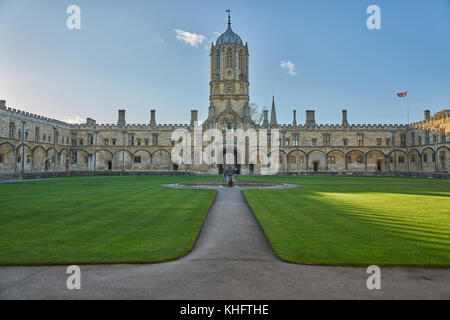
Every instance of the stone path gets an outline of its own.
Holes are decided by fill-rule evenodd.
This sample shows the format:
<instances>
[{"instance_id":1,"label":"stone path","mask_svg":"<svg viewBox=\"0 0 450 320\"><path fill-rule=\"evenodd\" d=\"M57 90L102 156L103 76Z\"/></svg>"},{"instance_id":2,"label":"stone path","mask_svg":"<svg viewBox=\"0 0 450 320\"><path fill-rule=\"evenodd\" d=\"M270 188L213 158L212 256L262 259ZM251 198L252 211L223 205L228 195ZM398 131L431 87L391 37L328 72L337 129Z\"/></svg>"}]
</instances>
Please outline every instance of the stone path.
<instances>
[{"instance_id":1,"label":"stone path","mask_svg":"<svg viewBox=\"0 0 450 320\"><path fill-rule=\"evenodd\" d=\"M367 275L364 267L330 267L295 265L280 261L274 254L256 219L247 204L240 188L218 188L218 193L192 252L182 259L172 262L149 265L97 265L81 266L82 278L82 290L69 291L66 287L66 267L0 267L0 299L174 299L396 299L450 299L450 269L404 268L382 268L382 290L371 291L366 288Z\"/></svg>"}]
</instances>

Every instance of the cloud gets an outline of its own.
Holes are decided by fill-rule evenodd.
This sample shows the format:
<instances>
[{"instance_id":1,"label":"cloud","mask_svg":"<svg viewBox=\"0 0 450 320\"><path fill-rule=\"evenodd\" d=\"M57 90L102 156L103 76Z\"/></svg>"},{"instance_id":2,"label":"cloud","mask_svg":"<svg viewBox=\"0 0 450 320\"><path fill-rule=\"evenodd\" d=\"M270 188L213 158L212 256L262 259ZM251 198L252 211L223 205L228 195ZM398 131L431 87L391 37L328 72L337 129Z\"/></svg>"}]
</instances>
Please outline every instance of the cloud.
<instances>
[{"instance_id":1,"label":"cloud","mask_svg":"<svg viewBox=\"0 0 450 320\"><path fill-rule=\"evenodd\" d=\"M82 117L76 116L74 117L76 118L72 118L65 121L66 122L70 124L81 124L85 123L85 121Z\"/></svg>"},{"instance_id":2,"label":"cloud","mask_svg":"<svg viewBox=\"0 0 450 320\"><path fill-rule=\"evenodd\" d=\"M178 29L174 29L175 34L176 32L176 37L177 39L186 43L190 45L190 46L197 47L201 44L207 39L204 35L201 34L197 34L182 30Z\"/></svg>"},{"instance_id":3,"label":"cloud","mask_svg":"<svg viewBox=\"0 0 450 320\"><path fill-rule=\"evenodd\" d=\"M292 76L296 76L297 74L296 70L295 69L295 64L288 60L289 61L281 61L280 65L283 69L287 69L289 74Z\"/></svg>"}]
</instances>

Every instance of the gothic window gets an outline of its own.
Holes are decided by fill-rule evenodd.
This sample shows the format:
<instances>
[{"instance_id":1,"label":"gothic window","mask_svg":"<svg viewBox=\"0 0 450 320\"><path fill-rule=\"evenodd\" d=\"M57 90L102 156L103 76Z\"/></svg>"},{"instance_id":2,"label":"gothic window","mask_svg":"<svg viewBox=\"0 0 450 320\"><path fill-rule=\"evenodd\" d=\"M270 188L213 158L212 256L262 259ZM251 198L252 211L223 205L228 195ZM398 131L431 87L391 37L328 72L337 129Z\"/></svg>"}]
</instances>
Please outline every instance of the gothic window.
<instances>
[{"instance_id":1,"label":"gothic window","mask_svg":"<svg viewBox=\"0 0 450 320\"><path fill-rule=\"evenodd\" d=\"M411 155L411 162L414 163L416 162L416 156L415 155Z\"/></svg>"},{"instance_id":2,"label":"gothic window","mask_svg":"<svg viewBox=\"0 0 450 320\"><path fill-rule=\"evenodd\" d=\"M22 158L21 159L21 154L18 154L17 161L17 163L20 163Z\"/></svg>"},{"instance_id":3,"label":"gothic window","mask_svg":"<svg viewBox=\"0 0 450 320\"><path fill-rule=\"evenodd\" d=\"M232 68L233 66L233 52L232 48L228 48L226 52L227 58L227 68Z\"/></svg>"},{"instance_id":4,"label":"gothic window","mask_svg":"<svg viewBox=\"0 0 450 320\"><path fill-rule=\"evenodd\" d=\"M414 145L415 145L415 140L416 142L415 136L415 132L411 132L411 144Z\"/></svg>"},{"instance_id":5,"label":"gothic window","mask_svg":"<svg viewBox=\"0 0 450 320\"><path fill-rule=\"evenodd\" d=\"M298 135L294 135L293 138L293 146L298 146L299 144L299 137Z\"/></svg>"},{"instance_id":6,"label":"gothic window","mask_svg":"<svg viewBox=\"0 0 450 320\"><path fill-rule=\"evenodd\" d=\"M399 156L398 161L401 165L402 164L405 163L405 159L404 156Z\"/></svg>"},{"instance_id":7,"label":"gothic window","mask_svg":"<svg viewBox=\"0 0 450 320\"><path fill-rule=\"evenodd\" d=\"M137 146L141 146L141 141L143 140L140 139L136 139L137 145Z\"/></svg>"},{"instance_id":8,"label":"gothic window","mask_svg":"<svg viewBox=\"0 0 450 320\"><path fill-rule=\"evenodd\" d=\"M360 165L361 164L363 163L363 156L358 156L357 161Z\"/></svg>"},{"instance_id":9,"label":"gothic window","mask_svg":"<svg viewBox=\"0 0 450 320\"><path fill-rule=\"evenodd\" d=\"M88 145L93 145L94 144L93 141L93 135L92 134L88 134Z\"/></svg>"},{"instance_id":10,"label":"gothic window","mask_svg":"<svg viewBox=\"0 0 450 320\"><path fill-rule=\"evenodd\" d=\"M381 146L382 142L382 139L381 138L377 138L377 146Z\"/></svg>"},{"instance_id":11,"label":"gothic window","mask_svg":"<svg viewBox=\"0 0 450 320\"><path fill-rule=\"evenodd\" d=\"M359 147L362 147L363 145L363 134L357 134L357 142Z\"/></svg>"},{"instance_id":12,"label":"gothic window","mask_svg":"<svg viewBox=\"0 0 450 320\"><path fill-rule=\"evenodd\" d=\"M9 138L14 139L15 131L15 124L14 122L10 122L9 131Z\"/></svg>"},{"instance_id":13,"label":"gothic window","mask_svg":"<svg viewBox=\"0 0 450 320\"><path fill-rule=\"evenodd\" d=\"M244 55L243 51L240 51L239 58L239 68L242 72L244 69Z\"/></svg>"},{"instance_id":14,"label":"gothic window","mask_svg":"<svg viewBox=\"0 0 450 320\"><path fill-rule=\"evenodd\" d=\"M39 141L40 137L40 128L36 127L35 130L35 141Z\"/></svg>"},{"instance_id":15,"label":"gothic window","mask_svg":"<svg viewBox=\"0 0 450 320\"><path fill-rule=\"evenodd\" d=\"M391 142L391 139L390 138L386 138L386 146L390 146Z\"/></svg>"},{"instance_id":16,"label":"gothic window","mask_svg":"<svg viewBox=\"0 0 450 320\"><path fill-rule=\"evenodd\" d=\"M130 146L134 146L134 136L132 135L131 134L128 138L128 145Z\"/></svg>"},{"instance_id":17,"label":"gothic window","mask_svg":"<svg viewBox=\"0 0 450 320\"><path fill-rule=\"evenodd\" d=\"M73 146L77 145L77 135L72 135L72 145L75 145Z\"/></svg>"},{"instance_id":18,"label":"gothic window","mask_svg":"<svg viewBox=\"0 0 450 320\"><path fill-rule=\"evenodd\" d=\"M335 156L329 156L328 159L328 163L333 164L335 164L336 160Z\"/></svg>"},{"instance_id":19,"label":"gothic window","mask_svg":"<svg viewBox=\"0 0 450 320\"><path fill-rule=\"evenodd\" d=\"M0 163L3 163L4 159L3 161L3 155L0 154Z\"/></svg>"},{"instance_id":20,"label":"gothic window","mask_svg":"<svg viewBox=\"0 0 450 320\"><path fill-rule=\"evenodd\" d=\"M117 141L117 140L113 138L112 141L112 145L115 146Z\"/></svg>"},{"instance_id":21,"label":"gothic window","mask_svg":"<svg viewBox=\"0 0 450 320\"><path fill-rule=\"evenodd\" d=\"M217 74L220 70L220 54L218 50L216 50L215 57L215 64L216 72ZM218 80L217 78L216 80Z\"/></svg>"},{"instance_id":22,"label":"gothic window","mask_svg":"<svg viewBox=\"0 0 450 320\"><path fill-rule=\"evenodd\" d=\"M104 145L107 146L108 146L109 141L110 140L106 138L105 140L104 138Z\"/></svg>"},{"instance_id":23,"label":"gothic window","mask_svg":"<svg viewBox=\"0 0 450 320\"><path fill-rule=\"evenodd\" d=\"M71 150L71 164L76 164L77 162L77 157L78 153L77 150Z\"/></svg>"},{"instance_id":24,"label":"gothic window","mask_svg":"<svg viewBox=\"0 0 450 320\"><path fill-rule=\"evenodd\" d=\"M348 145L348 140L349 139L345 138L343 140L343 145L346 146Z\"/></svg>"},{"instance_id":25,"label":"gothic window","mask_svg":"<svg viewBox=\"0 0 450 320\"><path fill-rule=\"evenodd\" d=\"M158 136L157 134L153 134L152 137L152 145L154 146L158 146Z\"/></svg>"},{"instance_id":26,"label":"gothic window","mask_svg":"<svg viewBox=\"0 0 450 320\"><path fill-rule=\"evenodd\" d=\"M292 155L288 157L288 159L289 163L294 164L292 163L296 163L296 157Z\"/></svg>"},{"instance_id":27,"label":"gothic window","mask_svg":"<svg viewBox=\"0 0 450 320\"><path fill-rule=\"evenodd\" d=\"M312 146L317 146L317 138L312 138L311 141Z\"/></svg>"},{"instance_id":28,"label":"gothic window","mask_svg":"<svg viewBox=\"0 0 450 320\"><path fill-rule=\"evenodd\" d=\"M135 156L134 159L134 163L141 163L141 157L139 156Z\"/></svg>"},{"instance_id":29,"label":"gothic window","mask_svg":"<svg viewBox=\"0 0 450 320\"><path fill-rule=\"evenodd\" d=\"M144 139L145 146L149 146L149 139L147 138Z\"/></svg>"},{"instance_id":30,"label":"gothic window","mask_svg":"<svg viewBox=\"0 0 450 320\"><path fill-rule=\"evenodd\" d=\"M404 134L400 134L400 142L401 146L406 146L406 134L402 133Z\"/></svg>"},{"instance_id":31,"label":"gothic window","mask_svg":"<svg viewBox=\"0 0 450 320\"><path fill-rule=\"evenodd\" d=\"M422 143L422 138L420 135L418 138L418 144L421 145Z\"/></svg>"},{"instance_id":32,"label":"gothic window","mask_svg":"<svg viewBox=\"0 0 450 320\"><path fill-rule=\"evenodd\" d=\"M323 145L326 146L330 146L330 142L331 138L330 134L324 134L323 137Z\"/></svg>"}]
</instances>

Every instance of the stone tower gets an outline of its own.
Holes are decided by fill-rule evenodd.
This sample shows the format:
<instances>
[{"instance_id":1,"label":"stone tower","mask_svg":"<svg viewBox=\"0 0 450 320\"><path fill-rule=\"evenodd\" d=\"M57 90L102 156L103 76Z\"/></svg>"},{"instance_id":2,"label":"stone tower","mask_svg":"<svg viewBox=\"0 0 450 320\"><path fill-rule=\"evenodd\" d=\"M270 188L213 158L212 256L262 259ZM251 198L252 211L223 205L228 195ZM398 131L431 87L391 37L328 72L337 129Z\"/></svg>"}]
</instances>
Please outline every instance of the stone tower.
<instances>
[{"instance_id":1,"label":"stone tower","mask_svg":"<svg viewBox=\"0 0 450 320\"><path fill-rule=\"evenodd\" d=\"M230 14L228 14L228 29L217 39L216 44L211 43L210 61L210 104L208 122L214 122L220 126L229 126L230 122L235 128L237 124L250 121L249 96L249 84L248 73L249 58L248 45L243 43L242 39L232 30Z\"/></svg>"}]
</instances>

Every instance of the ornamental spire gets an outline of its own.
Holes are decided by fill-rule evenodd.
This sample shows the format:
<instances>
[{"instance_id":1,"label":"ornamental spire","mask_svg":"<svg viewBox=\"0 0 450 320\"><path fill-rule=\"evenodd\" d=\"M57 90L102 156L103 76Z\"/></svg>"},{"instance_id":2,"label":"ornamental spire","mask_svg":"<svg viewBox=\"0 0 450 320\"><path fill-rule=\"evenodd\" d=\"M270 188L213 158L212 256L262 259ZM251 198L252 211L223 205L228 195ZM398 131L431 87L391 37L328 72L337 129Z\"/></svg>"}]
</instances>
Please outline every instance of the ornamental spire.
<instances>
[{"instance_id":1,"label":"ornamental spire","mask_svg":"<svg viewBox=\"0 0 450 320\"><path fill-rule=\"evenodd\" d=\"M231 10L229 9L225 11L228 13L228 25L230 28L231 24Z\"/></svg>"}]
</instances>

